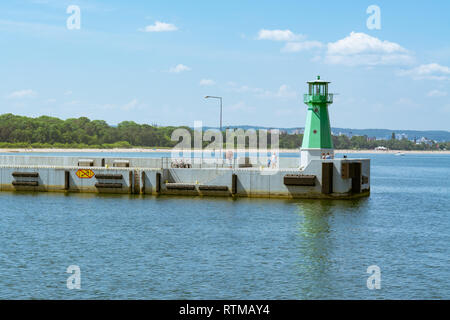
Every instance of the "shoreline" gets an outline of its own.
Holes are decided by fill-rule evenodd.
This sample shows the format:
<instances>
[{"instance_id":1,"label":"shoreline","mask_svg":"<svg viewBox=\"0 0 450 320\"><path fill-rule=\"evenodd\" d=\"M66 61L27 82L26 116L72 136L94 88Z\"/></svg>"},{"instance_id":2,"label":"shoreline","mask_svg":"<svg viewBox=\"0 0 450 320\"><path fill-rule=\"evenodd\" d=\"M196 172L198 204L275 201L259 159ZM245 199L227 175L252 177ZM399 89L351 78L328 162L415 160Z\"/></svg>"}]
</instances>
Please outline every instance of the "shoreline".
<instances>
[{"instance_id":1,"label":"shoreline","mask_svg":"<svg viewBox=\"0 0 450 320\"><path fill-rule=\"evenodd\" d=\"M0 148L0 153L137 153L141 152L148 153L162 153L171 152L173 149L164 149L156 148L152 149L142 148L134 148L126 149L122 148L108 149L97 149L93 148L79 149L47 148L38 149L16 148ZM352 150L336 149L335 154L351 154L355 153L360 154L394 154L400 152L406 154L450 154L450 150L440 151L418 150L389 150L385 151L373 150ZM279 153L295 153L299 152L299 149L280 149ZM254 150L239 150L236 152L258 152ZM268 149L269 153L272 150Z\"/></svg>"},{"instance_id":2,"label":"shoreline","mask_svg":"<svg viewBox=\"0 0 450 320\"><path fill-rule=\"evenodd\" d=\"M338 154L347 153L355 153L376 154L394 154L398 153L411 154L450 154L450 150L442 150L437 151L423 150L389 150L385 151L373 150L347 150L341 149L343 150L335 150L335 153L340 153Z\"/></svg>"}]
</instances>

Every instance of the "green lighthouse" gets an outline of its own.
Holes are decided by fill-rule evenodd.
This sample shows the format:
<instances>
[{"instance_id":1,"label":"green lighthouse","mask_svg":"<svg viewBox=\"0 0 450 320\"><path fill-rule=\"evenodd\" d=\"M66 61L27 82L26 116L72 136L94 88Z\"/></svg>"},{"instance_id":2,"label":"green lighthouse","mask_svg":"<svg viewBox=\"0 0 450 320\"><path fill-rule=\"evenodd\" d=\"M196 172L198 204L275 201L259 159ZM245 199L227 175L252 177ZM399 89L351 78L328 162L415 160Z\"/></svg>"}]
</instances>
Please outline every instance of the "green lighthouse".
<instances>
[{"instance_id":1,"label":"green lighthouse","mask_svg":"<svg viewBox=\"0 0 450 320\"><path fill-rule=\"evenodd\" d=\"M319 75L316 80L307 82L308 84L308 93L304 95L304 103L308 105L305 128L301 150L301 165L304 169L312 159L321 159L325 157L330 158L334 158L334 153L328 109L328 105L333 102L333 94L328 93L328 86L329 82L321 80Z\"/></svg>"}]
</instances>

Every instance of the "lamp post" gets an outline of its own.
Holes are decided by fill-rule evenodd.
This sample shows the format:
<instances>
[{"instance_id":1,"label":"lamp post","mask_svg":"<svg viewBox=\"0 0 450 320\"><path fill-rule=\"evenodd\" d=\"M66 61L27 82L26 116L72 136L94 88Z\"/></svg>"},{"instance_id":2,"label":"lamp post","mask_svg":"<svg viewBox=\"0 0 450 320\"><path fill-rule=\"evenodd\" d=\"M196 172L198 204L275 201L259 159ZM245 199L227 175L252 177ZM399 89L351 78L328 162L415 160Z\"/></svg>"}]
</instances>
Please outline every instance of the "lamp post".
<instances>
[{"instance_id":1,"label":"lamp post","mask_svg":"<svg viewBox=\"0 0 450 320\"><path fill-rule=\"evenodd\" d=\"M209 99L210 98L215 99L219 99L220 101L220 134L222 134L222 97L214 96L205 96L205 99ZM223 157L222 150L222 144L220 147L220 157Z\"/></svg>"},{"instance_id":2,"label":"lamp post","mask_svg":"<svg viewBox=\"0 0 450 320\"><path fill-rule=\"evenodd\" d=\"M205 96L205 99L213 98L214 99L219 99L220 101L220 132L222 132L222 97L214 96Z\"/></svg>"}]
</instances>

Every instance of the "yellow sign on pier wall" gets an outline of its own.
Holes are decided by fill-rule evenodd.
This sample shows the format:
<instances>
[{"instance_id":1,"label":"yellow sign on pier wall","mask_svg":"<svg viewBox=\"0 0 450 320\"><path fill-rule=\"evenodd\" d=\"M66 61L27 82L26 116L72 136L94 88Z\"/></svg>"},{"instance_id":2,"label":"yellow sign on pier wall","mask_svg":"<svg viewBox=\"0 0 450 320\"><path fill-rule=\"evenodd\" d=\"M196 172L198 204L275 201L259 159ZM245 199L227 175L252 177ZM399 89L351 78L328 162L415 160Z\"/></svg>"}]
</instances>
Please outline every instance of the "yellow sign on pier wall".
<instances>
[{"instance_id":1,"label":"yellow sign on pier wall","mask_svg":"<svg viewBox=\"0 0 450 320\"><path fill-rule=\"evenodd\" d=\"M93 171L89 169L79 169L76 173L76 175L80 178L86 178L90 179L91 178L95 175Z\"/></svg>"}]
</instances>

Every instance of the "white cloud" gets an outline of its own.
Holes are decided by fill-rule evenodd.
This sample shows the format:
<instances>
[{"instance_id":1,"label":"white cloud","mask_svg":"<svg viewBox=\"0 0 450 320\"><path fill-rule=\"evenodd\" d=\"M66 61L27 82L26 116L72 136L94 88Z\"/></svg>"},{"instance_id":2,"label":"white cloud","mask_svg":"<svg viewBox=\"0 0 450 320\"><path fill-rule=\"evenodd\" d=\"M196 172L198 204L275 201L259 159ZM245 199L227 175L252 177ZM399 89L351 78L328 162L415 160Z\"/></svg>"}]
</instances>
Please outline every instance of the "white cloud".
<instances>
[{"instance_id":1,"label":"white cloud","mask_svg":"<svg viewBox=\"0 0 450 320\"><path fill-rule=\"evenodd\" d=\"M256 110L256 108L252 106L248 106L245 102L241 101L238 102L227 107L230 111L247 112L255 112Z\"/></svg>"},{"instance_id":2,"label":"white cloud","mask_svg":"<svg viewBox=\"0 0 450 320\"><path fill-rule=\"evenodd\" d=\"M264 92L264 90L260 88L251 87L246 85L238 85L237 83L233 82L229 82L226 84L230 87L229 89L234 92L241 93L260 93L260 94Z\"/></svg>"},{"instance_id":3,"label":"white cloud","mask_svg":"<svg viewBox=\"0 0 450 320\"><path fill-rule=\"evenodd\" d=\"M149 32L164 32L175 31L179 29L173 24L156 21L155 24L146 26L145 28L140 31Z\"/></svg>"},{"instance_id":4,"label":"white cloud","mask_svg":"<svg viewBox=\"0 0 450 320\"><path fill-rule=\"evenodd\" d=\"M17 99L29 97L33 97L37 94L34 90L28 89L23 89L25 90L21 90L15 91L11 93L6 97L12 99Z\"/></svg>"},{"instance_id":5,"label":"white cloud","mask_svg":"<svg viewBox=\"0 0 450 320\"><path fill-rule=\"evenodd\" d=\"M407 98L403 97L401 97L394 103L397 105L402 107L413 108L420 108L421 105L415 100L408 97Z\"/></svg>"},{"instance_id":6,"label":"white cloud","mask_svg":"<svg viewBox=\"0 0 450 320\"><path fill-rule=\"evenodd\" d=\"M412 69L408 70L403 70L397 73L398 75L405 76L411 76L413 79L418 80L426 79L431 80L446 80L450 79L450 68L445 66L440 65L436 63L421 65Z\"/></svg>"},{"instance_id":7,"label":"white cloud","mask_svg":"<svg viewBox=\"0 0 450 320\"><path fill-rule=\"evenodd\" d=\"M102 110L115 111L131 111L142 110L148 107L147 106L147 105L141 102L140 103L138 99L132 99L132 100L125 104L117 104L107 103L103 104L95 105L95 108L98 108Z\"/></svg>"},{"instance_id":8,"label":"white cloud","mask_svg":"<svg viewBox=\"0 0 450 320\"><path fill-rule=\"evenodd\" d=\"M362 33L351 32L349 36L336 42L328 44L328 52L331 54L360 54L366 52L379 52L388 53L403 52L407 52L407 50L395 43L387 41L383 41L377 38L370 36L366 34Z\"/></svg>"},{"instance_id":9,"label":"white cloud","mask_svg":"<svg viewBox=\"0 0 450 320\"><path fill-rule=\"evenodd\" d=\"M212 86L216 84L214 80L208 79L202 79L199 84L202 86Z\"/></svg>"},{"instance_id":10,"label":"white cloud","mask_svg":"<svg viewBox=\"0 0 450 320\"><path fill-rule=\"evenodd\" d=\"M290 42L286 43L284 47L281 50L281 52L298 52L312 49L316 48L320 48L324 46L323 45L322 43L318 41L305 41L303 42Z\"/></svg>"},{"instance_id":11,"label":"white cloud","mask_svg":"<svg viewBox=\"0 0 450 320\"><path fill-rule=\"evenodd\" d=\"M57 100L53 98L52 98L45 100L44 103L47 104L52 104L56 102Z\"/></svg>"},{"instance_id":12,"label":"white cloud","mask_svg":"<svg viewBox=\"0 0 450 320\"><path fill-rule=\"evenodd\" d=\"M432 91L428 92L427 96L432 97L442 97L447 96L447 92L438 90L430 90Z\"/></svg>"},{"instance_id":13,"label":"white cloud","mask_svg":"<svg viewBox=\"0 0 450 320\"><path fill-rule=\"evenodd\" d=\"M258 36L257 39L260 40L284 41L297 41L303 39L304 37L303 35L295 34L292 31L288 30L272 30L262 29L258 32Z\"/></svg>"},{"instance_id":14,"label":"white cloud","mask_svg":"<svg viewBox=\"0 0 450 320\"><path fill-rule=\"evenodd\" d=\"M190 71L191 69L191 68L182 64L180 64L176 65L176 66L169 69L169 72L174 73L178 73L186 71Z\"/></svg>"},{"instance_id":15,"label":"white cloud","mask_svg":"<svg viewBox=\"0 0 450 320\"><path fill-rule=\"evenodd\" d=\"M362 65L370 66L381 65L388 65L409 64L413 63L414 59L409 51L396 43L378 39L378 38L370 36L364 33L351 32L349 36L332 43L328 43L327 48L327 53L325 59L326 62L332 64L339 64L351 66Z\"/></svg>"},{"instance_id":16,"label":"white cloud","mask_svg":"<svg viewBox=\"0 0 450 320\"><path fill-rule=\"evenodd\" d=\"M297 97L297 93L295 91L291 90L289 86L285 84L284 84L280 86L278 90L274 92L270 91L265 91L263 94L264 97L279 98L295 98Z\"/></svg>"},{"instance_id":17,"label":"white cloud","mask_svg":"<svg viewBox=\"0 0 450 320\"><path fill-rule=\"evenodd\" d=\"M73 101L66 102L62 105L69 106L75 106L80 104L80 101L78 100L71 100Z\"/></svg>"},{"instance_id":18,"label":"white cloud","mask_svg":"<svg viewBox=\"0 0 450 320\"><path fill-rule=\"evenodd\" d=\"M296 98L297 96L296 92L290 89L289 85L284 84L279 87L277 91L266 90L256 87L252 87L245 85L240 86L233 82L229 82L228 84L233 92L242 93L249 93L255 95L256 97L271 98Z\"/></svg>"},{"instance_id":19,"label":"white cloud","mask_svg":"<svg viewBox=\"0 0 450 320\"><path fill-rule=\"evenodd\" d=\"M70 90L69 90L65 92L64 95L71 95L73 92Z\"/></svg>"},{"instance_id":20,"label":"white cloud","mask_svg":"<svg viewBox=\"0 0 450 320\"><path fill-rule=\"evenodd\" d=\"M281 85L276 94L277 97L288 98L295 98L297 97L297 93L295 91L291 90L289 86L285 84Z\"/></svg>"},{"instance_id":21,"label":"white cloud","mask_svg":"<svg viewBox=\"0 0 450 320\"><path fill-rule=\"evenodd\" d=\"M129 111L133 109L135 109L135 108L138 104L138 100L136 99L134 99L132 100L126 104L121 107L121 109L125 111Z\"/></svg>"}]
</instances>

